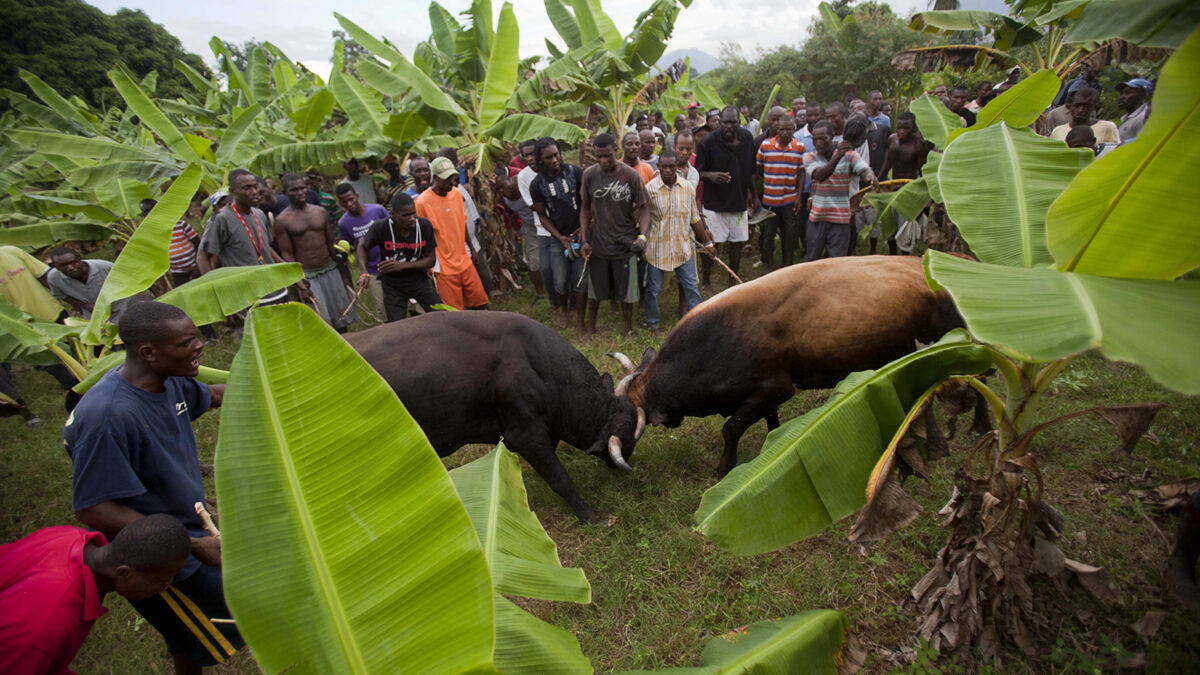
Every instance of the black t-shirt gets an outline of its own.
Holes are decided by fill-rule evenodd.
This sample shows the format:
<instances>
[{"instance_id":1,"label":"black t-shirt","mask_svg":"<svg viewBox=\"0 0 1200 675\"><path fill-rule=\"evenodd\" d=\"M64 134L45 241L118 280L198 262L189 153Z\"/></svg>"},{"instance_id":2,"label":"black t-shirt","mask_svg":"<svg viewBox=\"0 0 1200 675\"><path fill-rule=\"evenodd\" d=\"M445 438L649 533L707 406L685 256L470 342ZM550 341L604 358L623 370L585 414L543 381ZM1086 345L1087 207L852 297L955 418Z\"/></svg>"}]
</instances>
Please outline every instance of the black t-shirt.
<instances>
[{"instance_id":1,"label":"black t-shirt","mask_svg":"<svg viewBox=\"0 0 1200 675\"><path fill-rule=\"evenodd\" d=\"M870 154L870 164L873 172L878 176L886 157L888 146L888 140L891 134L890 127L872 122L867 134L867 141Z\"/></svg>"},{"instance_id":2,"label":"black t-shirt","mask_svg":"<svg viewBox=\"0 0 1200 675\"><path fill-rule=\"evenodd\" d=\"M975 124L977 120L977 114L969 110L965 106L955 113L962 118L966 123L967 126L971 126Z\"/></svg>"},{"instance_id":3,"label":"black t-shirt","mask_svg":"<svg viewBox=\"0 0 1200 675\"><path fill-rule=\"evenodd\" d=\"M568 236L578 230L580 206L580 193L583 171L580 167L570 164L563 164L557 177L550 179L539 173L530 185L530 193L533 203L543 203L551 221L560 234Z\"/></svg>"},{"instance_id":4,"label":"black t-shirt","mask_svg":"<svg viewBox=\"0 0 1200 675\"><path fill-rule=\"evenodd\" d=\"M394 260L402 262L410 262L418 260L431 253L436 248L435 237L432 224L424 218L417 218L417 226L412 228L407 235L401 233L398 225L390 218L385 218L373 222L361 241L369 253L372 248L379 247L380 260ZM384 286L400 287L415 281L423 281L427 278L424 270L409 269L400 272L380 273L379 277Z\"/></svg>"},{"instance_id":5,"label":"black t-shirt","mask_svg":"<svg viewBox=\"0 0 1200 675\"><path fill-rule=\"evenodd\" d=\"M736 147L726 143L719 128L704 138L697 147L695 168L702 172L728 172L732 179L727 185L705 180L703 186L703 207L712 211L733 213L745 211L749 187L755 174L756 152L753 136L745 129L739 127L736 131L738 143Z\"/></svg>"}]
</instances>

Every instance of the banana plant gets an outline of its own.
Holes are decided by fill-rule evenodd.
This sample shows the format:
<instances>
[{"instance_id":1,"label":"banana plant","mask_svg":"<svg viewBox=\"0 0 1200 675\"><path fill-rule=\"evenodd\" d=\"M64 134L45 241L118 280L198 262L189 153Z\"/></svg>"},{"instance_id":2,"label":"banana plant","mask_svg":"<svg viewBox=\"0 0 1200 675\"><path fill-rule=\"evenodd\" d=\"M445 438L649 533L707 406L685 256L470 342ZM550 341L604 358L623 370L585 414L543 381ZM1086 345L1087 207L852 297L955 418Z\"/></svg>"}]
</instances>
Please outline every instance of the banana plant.
<instances>
[{"instance_id":1,"label":"banana plant","mask_svg":"<svg viewBox=\"0 0 1200 675\"><path fill-rule=\"evenodd\" d=\"M941 197L980 261L927 251L923 262L931 288L948 291L964 319L970 339L954 335L876 371L856 374L841 383L826 405L771 432L758 459L734 470L706 494L697 515L697 528L726 549L742 554L775 549L821 531L831 523L859 511L851 539L865 542L885 537L917 518L921 508L894 480L897 470L925 475L928 462L948 452L928 405L933 396L952 387L973 389L985 402L998 424L962 462L957 487L941 512L951 540L913 592L923 616L918 634L935 648L962 649L974 645L990 660L1009 644L1031 652L1037 643L1029 628L1042 620L1027 582L1036 575L1060 584L1074 577L1102 600L1109 585L1105 570L1067 559L1055 543L1066 523L1046 498L1041 469L1050 454L1033 442L1044 428L1084 414L1097 414L1115 426L1125 451L1131 451L1162 403L1107 406L1044 421L1041 398L1076 355L1096 348L1107 358L1139 364L1158 383L1187 394L1200 393L1200 366L1193 357L1200 344L1200 282L1176 278L1200 265L1200 244L1187 207L1200 207L1200 190L1178 174L1177 167L1200 159L1200 146L1172 142L1195 121L1200 95L1192 84L1200 75L1200 31L1193 32L1164 66L1154 100L1156 114L1138 140L1084 166L1075 152L1059 144L1053 147L1029 138L1027 106L1012 105L1007 113L1020 127L993 119L989 126L964 131L948 144L934 173ZM1168 189L1182 208L1163 211L1149 224L1143 216ZM1000 376L999 392L971 375L991 366ZM978 181L981 161L995 180Z\"/></svg>"}]
</instances>

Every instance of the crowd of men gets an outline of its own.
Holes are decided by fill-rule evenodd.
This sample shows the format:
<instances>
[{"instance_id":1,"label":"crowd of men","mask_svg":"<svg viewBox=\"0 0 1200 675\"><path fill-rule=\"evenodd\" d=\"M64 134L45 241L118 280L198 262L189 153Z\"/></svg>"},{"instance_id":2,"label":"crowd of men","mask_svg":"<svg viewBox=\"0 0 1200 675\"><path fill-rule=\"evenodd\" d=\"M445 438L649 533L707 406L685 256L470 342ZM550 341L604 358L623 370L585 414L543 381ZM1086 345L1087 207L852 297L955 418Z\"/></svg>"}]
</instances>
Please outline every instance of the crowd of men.
<instances>
[{"instance_id":1,"label":"crowd of men","mask_svg":"<svg viewBox=\"0 0 1200 675\"><path fill-rule=\"evenodd\" d=\"M584 340L596 331L598 310L606 300L619 307L626 333L633 330L634 305L641 304L646 329L658 330L662 319L659 298L668 272L678 280L680 316L701 303L720 255L734 284L753 225L758 225L758 265L775 269L775 238L780 238L779 265L852 254L864 228L874 253L881 234L871 209L851 209L851 195L883 179L918 179L930 150L910 111L896 116L877 90L865 97L822 104L797 96L788 109L776 104L760 122L745 107L678 114L669 130L659 114L639 116L617 135L601 132L579 149L580 164L569 163L561 145L551 138L531 139L490 177L498 211L518 240L536 293L561 312L561 327L569 326L573 308L577 333ZM124 366L109 372L81 398L66 422L62 436L73 466L72 507L86 529L49 527L0 548L0 671L10 673L65 672L110 592L120 593L163 636L178 673L194 672L232 656L243 645L223 600L220 539L207 529L195 506L206 502L191 421L222 402L225 387L195 382L203 347L192 319L174 306L134 299L111 308L125 352ZM329 194L320 175L282 174L277 192L268 181L239 168L228 175L228 188L209 197L212 214L200 235L183 219L175 226L169 249L170 274L176 286L219 269L296 262L304 271L303 283L264 295L261 304L303 299L339 332L356 322L355 300L368 293L390 322L445 304L460 309L487 309L491 277L479 243L480 215L453 148L432 157L383 158L381 181L364 172L355 158L344 162L345 176ZM0 247L0 293L18 308L46 321L62 321L68 308L88 317L112 265L63 246L49 251L51 266L14 247ZM1149 113L1150 81L1135 78L1120 85L1120 124L1095 118L1100 95L1085 77L1070 81L1038 132L1100 155L1137 137ZM972 100L968 86L940 87L932 92L969 127L989 101L1019 81L1014 72L1001 84L980 83ZM919 223L902 223L888 242L890 253L911 252L920 238ZM0 370L0 392L14 400L30 425L40 423L12 387L7 368ZM61 369L51 371L65 388L75 380ZM347 262L352 250L360 273L355 283Z\"/></svg>"}]
</instances>

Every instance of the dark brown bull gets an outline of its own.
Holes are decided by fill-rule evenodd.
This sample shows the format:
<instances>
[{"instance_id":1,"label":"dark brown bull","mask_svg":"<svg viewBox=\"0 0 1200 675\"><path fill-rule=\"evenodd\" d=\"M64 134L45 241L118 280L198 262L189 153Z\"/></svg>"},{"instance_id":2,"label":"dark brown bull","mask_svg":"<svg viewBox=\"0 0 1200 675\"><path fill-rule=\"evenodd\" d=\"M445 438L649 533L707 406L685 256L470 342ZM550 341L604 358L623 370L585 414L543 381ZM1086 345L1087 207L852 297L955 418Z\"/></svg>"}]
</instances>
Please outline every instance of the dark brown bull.
<instances>
[{"instance_id":1,"label":"dark brown bull","mask_svg":"<svg viewBox=\"0 0 1200 675\"><path fill-rule=\"evenodd\" d=\"M627 370L616 390L644 412L648 423L677 427L684 417L719 414L729 418L723 426L724 452L717 470L724 475L737 464L738 443L745 430L764 417L770 430L779 426L778 407L792 397L797 389L831 388L852 372L878 368L914 350L917 342L930 343L962 322L947 293L929 290L919 257L870 256L834 258L791 266L722 292L688 313L669 333L658 353L648 349L638 370L624 354L612 353Z\"/></svg>"},{"instance_id":2,"label":"dark brown bull","mask_svg":"<svg viewBox=\"0 0 1200 675\"><path fill-rule=\"evenodd\" d=\"M629 470L626 460L644 427L644 420L627 399L614 396L612 377L600 374L588 360L556 332L525 316L502 312L433 312L345 336L348 342L382 375L423 430L440 457L448 455L467 444L504 442L508 448L525 459L584 522L605 522L606 516L596 513L581 499L555 452L560 439L614 466Z\"/></svg>"}]
</instances>

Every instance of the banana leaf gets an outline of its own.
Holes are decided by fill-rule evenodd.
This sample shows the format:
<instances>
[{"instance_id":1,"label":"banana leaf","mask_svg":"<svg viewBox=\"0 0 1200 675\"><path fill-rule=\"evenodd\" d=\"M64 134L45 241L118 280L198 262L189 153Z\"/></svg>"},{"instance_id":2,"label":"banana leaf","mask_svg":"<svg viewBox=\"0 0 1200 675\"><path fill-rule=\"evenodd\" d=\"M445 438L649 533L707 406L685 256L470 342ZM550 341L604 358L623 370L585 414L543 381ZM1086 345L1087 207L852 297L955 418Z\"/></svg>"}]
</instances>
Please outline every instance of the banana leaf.
<instances>
[{"instance_id":1,"label":"banana leaf","mask_svg":"<svg viewBox=\"0 0 1200 675\"><path fill-rule=\"evenodd\" d=\"M243 155L237 151L248 130L263 110L260 104L256 103L237 113L221 135L220 143L215 156L216 163L221 167L225 167L234 163L234 159Z\"/></svg>"},{"instance_id":2,"label":"banana leaf","mask_svg":"<svg viewBox=\"0 0 1200 675\"><path fill-rule=\"evenodd\" d=\"M192 86L197 90L202 92L207 91L218 91L218 86L193 68L192 66L176 58L174 64L176 69L183 74Z\"/></svg>"},{"instance_id":3,"label":"banana leaf","mask_svg":"<svg viewBox=\"0 0 1200 675\"><path fill-rule=\"evenodd\" d=\"M461 107L425 74L406 60L399 67L395 66L389 70L372 61L362 60L356 66L356 70L366 84L383 94L394 98L403 96L411 89L417 98L424 104L430 107L460 116L465 114Z\"/></svg>"},{"instance_id":4,"label":"banana leaf","mask_svg":"<svg viewBox=\"0 0 1200 675\"><path fill-rule=\"evenodd\" d=\"M152 161L103 161L90 166L85 166L70 170L66 175L67 181L81 189L96 189L113 181L124 180L134 180L147 183L160 179L177 176L183 169L173 161L160 159Z\"/></svg>"},{"instance_id":5,"label":"banana leaf","mask_svg":"<svg viewBox=\"0 0 1200 675\"><path fill-rule=\"evenodd\" d=\"M969 261L935 251L927 251L924 263L931 288L945 288L951 295L971 334L1012 357L1028 361L1052 361L1098 347L1107 358L1141 365L1153 379L1173 389L1190 394L1200 393L1200 360L1195 358L1200 327L1200 281L1170 281L1108 278L1046 269L1018 269Z\"/></svg>"},{"instance_id":6,"label":"banana leaf","mask_svg":"<svg viewBox=\"0 0 1200 675\"><path fill-rule=\"evenodd\" d=\"M25 248L38 248L66 241L102 241L113 235L113 230L103 225L91 223L81 223L70 221L45 221L40 223L15 227L0 227L0 245L12 245Z\"/></svg>"},{"instance_id":7,"label":"banana leaf","mask_svg":"<svg viewBox=\"0 0 1200 675\"><path fill-rule=\"evenodd\" d=\"M71 134L25 129L13 129L7 132L7 137L14 142L34 149L43 154L82 157L103 161L129 160L154 161L169 161L169 156L163 153L99 137L89 138Z\"/></svg>"},{"instance_id":8,"label":"banana leaf","mask_svg":"<svg viewBox=\"0 0 1200 675\"><path fill-rule=\"evenodd\" d=\"M1082 168L1091 162L1092 153L1084 149L1069 149L1061 142L1039 136L1030 129L1015 129L1004 123L965 134L948 146L937 170L942 195L948 215L958 226L977 257L984 262L1014 266L1029 267L1052 264L1054 260L1046 246L1046 213L1050 206Z\"/></svg>"},{"instance_id":9,"label":"banana leaf","mask_svg":"<svg viewBox=\"0 0 1200 675\"><path fill-rule=\"evenodd\" d=\"M431 26L431 36L437 49L446 57L452 59L455 55L454 33L462 28L450 12L436 2L431 2L428 8L428 14Z\"/></svg>"},{"instance_id":10,"label":"banana leaf","mask_svg":"<svg viewBox=\"0 0 1200 675\"><path fill-rule=\"evenodd\" d=\"M297 106L289 116L295 126L297 133L305 139L312 139L318 131L322 128L332 112L335 103L334 96L327 88L321 88L305 101Z\"/></svg>"},{"instance_id":11,"label":"banana leaf","mask_svg":"<svg viewBox=\"0 0 1200 675\"><path fill-rule=\"evenodd\" d=\"M304 277L303 272L298 262L281 264L220 268L175 288L160 296L157 300L183 309L198 326L217 322L252 305L262 297L274 291L289 286Z\"/></svg>"},{"instance_id":12,"label":"banana leaf","mask_svg":"<svg viewBox=\"0 0 1200 675\"><path fill-rule=\"evenodd\" d=\"M140 202L152 198L149 189L144 182L127 179L119 179L98 186L95 190L96 197L104 208L121 218L135 218L141 215Z\"/></svg>"},{"instance_id":13,"label":"banana leaf","mask_svg":"<svg viewBox=\"0 0 1200 675\"><path fill-rule=\"evenodd\" d=\"M271 89L271 72L267 64L265 50L260 47L253 47L247 55L247 79L255 101L264 101L269 100L272 94Z\"/></svg>"},{"instance_id":14,"label":"banana leaf","mask_svg":"<svg viewBox=\"0 0 1200 675\"><path fill-rule=\"evenodd\" d=\"M97 129L94 123L81 114L79 108L63 97L53 88L36 75L21 68L18 73L21 78L36 96L65 121L91 135L96 133Z\"/></svg>"},{"instance_id":15,"label":"banana leaf","mask_svg":"<svg viewBox=\"0 0 1200 675\"><path fill-rule=\"evenodd\" d=\"M276 175L299 168L320 167L338 165L347 158L355 156L364 151L367 144L362 138L349 140L329 141L295 142L276 145L256 153L247 162L247 168L258 175Z\"/></svg>"},{"instance_id":16,"label":"banana leaf","mask_svg":"<svg viewBox=\"0 0 1200 675\"><path fill-rule=\"evenodd\" d=\"M841 613L833 610L809 610L800 614L776 620L760 621L713 638L704 648L699 668L669 668L658 671L683 675L741 675L748 672L757 675L790 675L798 673L837 673L842 662L843 645L848 624Z\"/></svg>"},{"instance_id":17,"label":"banana leaf","mask_svg":"<svg viewBox=\"0 0 1200 675\"><path fill-rule=\"evenodd\" d=\"M929 95L925 94L910 104L909 110L916 116L917 124L923 137L932 142L939 149L945 148L948 142L949 135L952 131L962 128L963 119L948 109L940 100Z\"/></svg>"},{"instance_id":18,"label":"banana leaf","mask_svg":"<svg viewBox=\"0 0 1200 675\"><path fill-rule=\"evenodd\" d=\"M484 132L485 136L508 142L518 142L525 139L547 137L575 144L587 137L588 133L585 129L570 123L539 115L516 113L504 117Z\"/></svg>"},{"instance_id":19,"label":"banana leaf","mask_svg":"<svg viewBox=\"0 0 1200 675\"><path fill-rule=\"evenodd\" d=\"M178 158L186 162L198 162L200 158L184 137L183 133L175 126L131 77L119 68L115 68L108 73L110 79L130 110L137 115L142 125L154 133L172 152Z\"/></svg>"},{"instance_id":20,"label":"banana leaf","mask_svg":"<svg viewBox=\"0 0 1200 675\"><path fill-rule=\"evenodd\" d=\"M567 8L562 0L544 0L544 4L547 15L556 31L566 44L568 50L580 47L583 43L580 27L574 16Z\"/></svg>"},{"instance_id":21,"label":"banana leaf","mask_svg":"<svg viewBox=\"0 0 1200 675\"><path fill-rule=\"evenodd\" d=\"M225 44L220 38L213 36L209 41L210 48L218 59L222 70L229 77L229 90L237 90L245 97L247 105L254 103L253 92L248 83L244 74L236 65L232 55Z\"/></svg>"},{"instance_id":22,"label":"banana leaf","mask_svg":"<svg viewBox=\"0 0 1200 675\"><path fill-rule=\"evenodd\" d=\"M1043 37L1042 33L1033 26L1025 24L1009 16L988 11L964 9L960 10L942 10L919 12L913 15L908 25L913 30L942 35L948 35L958 32L975 32L994 35L994 48L1004 51L1037 41Z\"/></svg>"},{"instance_id":23,"label":"banana leaf","mask_svg":"<svg viewBox=\"0 0 1200 675\"><path fill-rule=\"evenodd\" d=\"M358 128L369 138L381 136L386 113L377 93L363 88L356 80L340 72L333 72L330 76L330 86L338 106L346 112L354 126Z\"/></svg>"},{"instance_id":24,"label":"banana leaf","mask_svg":"<svg viewBox=\"0 0 1200 675\"><path fill-rule=\"evenodd\" d=\"M496 32L492 40L486 75L478 105L478 128L483 129L489 128L504 116L507 102L516 87L519 37L519 28L510 2L505 2L501 9ZM485 17L481 17L490 30L491 12Z\"/></svg>"},{"instance_id":25,"label":"banana leaf","mask_svg":"<svg viewBox=\"0 0 1200 675\"><path fill-rule=\"evenodd\" d=\"M1200 228L1196 228L1195 211L1200 201L1200 187L1183 168L1200 162L1200 145L1190 138L1200 119L1200 31L1196 32L1172 55L1163 68L1153 99L1153 111L1139 137L1102 157L1078 175L1052 205L1047 216L1047 244L1060 270L1105 276L1162 279L1172 279L1200 265Z\"/></svg>"},{"instance_id":26,"label":"banana leaf","mask_svg":"<svg viewBox=\"0 0 1200 675\"><path fill-rule=\"evenodd\" d=\"M111 314L111 303L147 290L168 268L168 247L174 225L188 208L199 186L202 169L197 165L190 165L175 181L137 228L114 263L100 291L89 323L81 338L87 344L102 344L102 327Z\"/></svg>"},{"instance_id":27,"label":"banana leaf","mask_svg":"<svg viewBox=\"0 0 1200 675\"><path fill-rule=\"evenodd\" d=\"M42 347L79 333L78 328L36 318L24 312L7 300L4 296L0 296L0 332L10 335L23 345L29 347Z\"/></svg>"},{"instance_id":28,"label":"banana leaf","mask_svg":"<svg viewBox=\"0 0 1200 675\"><path fill-rule=\"evenodd\" d=\"M907 183L897 190L886 192L865 194L863 200L877 209L876 221L882 221L882 236L888 237L895 232L898 227L892 212L893 208L906 220L914 220L929 202L930 198L925 176ZM867 235L869 228L864 228L862 234Z\"/></svg>"},{"instance_id":29,"label":"banana leaf","mask_svg":"<svg viewBox=\"0 0 1200 675\"><path fill-rule=\"evenodd\" d=\"M1032 125L1049 106L1061 87L1061 80L1052 69L1044 69L1021 81L989 103L979 111L975 125L962 129L954 129L947 136L947 144L965 132L977 130L1003 122L1012 127L1026 127Z\"/></svg>"},{"instance_id":30,"label":"banana leaf","mask_svg":"<svg viewBox=\"0 0 1200 675\"><path fill-rule=\"evenodd\" d=\"M663 0L652 3L650 7L639 15L633 30L624 43L623 52L627 62L637 75L648 73L657 63L662 56L670 39L674 25L680 11L674 0Z\"/></svg>"},{"instance_id":31,"label":"banana leaf","mask_svg":"<svg viewBox=\"0 0 1200 675\"><path fill-rule=\"evenodd\" d=\"M859 510L864 504L868 477L909 408L930 386L952 375L981 373L991 366L987 348L974 344L963 330L954 330L933 345L892 362L877 370L854 373L839 383L826 404L770 432L759 455L751 462L737 466L724 479L705 493L695 515L696 529L726 551L743 556L772 551L819 533L833 523Z\"/></svg>"},{"instance_id":32,"label":"banana leaf","mask_svg":"<svg viewBox=\"0 0 1200 675\"><path fill-rule=\"evenodd\" d=\"M241 632L263 671L306 673L359 672L490 672L494 637L493 594L487 563L469 519L442 464L417 425L381 377L312 311L295 303L252 310L229 376L217 447L216 488L221 497L223 572L226 599Z\"/></svg>"},{"instance_id":33,"label":"banana leaf","mask_svg":"<svg viewBox=\"0 0 1200 675\"><path fill-rule=\"evenodd\" d=\"M534 617L504 598L501 594L585 603L590 602L590 587L581 569L562 567L555 545L529 508L518 459L501 444L489 454L450 472L450 476L471 520L490 568L495 592L496 631L495 664L503 673L591 672L590 664L571 633Z\"/></svg>"},{"instance_id":34,"label":"banana leaf","mask_svg":"<svg viewBox=\"0 0 1200 675\"><path fill-rule=\"evenodd\" d=\"M1200 4L1192 0L1140 0L1134 3L1123 0L1092 0L1084 8L1077 20L1073 22L1063 40L1067 43L1083 43L1104 42L1118 38L1146 47L1178 48L1200 24Z\"/></svg>"},{"instance_id":35,"label":"banana leaf","mask_svg":"<svg viewBox=\"0 0 1200 675\"><path fill-rule=\"evenodd\" d=\"M934 202L940 204L944 201L941 191L941 187L938 177L938 171L943 156L943 152L932 151L928 153L926 162L922 169L922 178L925 179L930 198Z\"/></svg>"}]
</instances>

